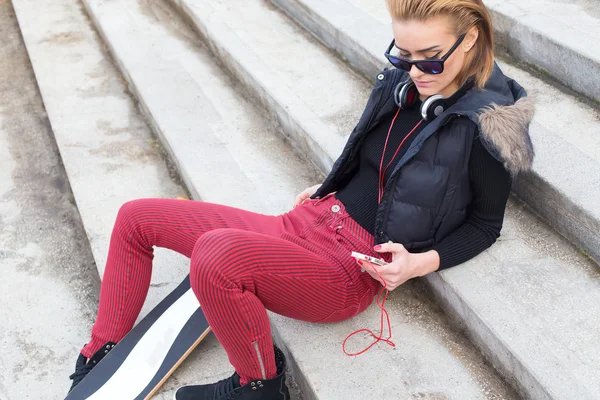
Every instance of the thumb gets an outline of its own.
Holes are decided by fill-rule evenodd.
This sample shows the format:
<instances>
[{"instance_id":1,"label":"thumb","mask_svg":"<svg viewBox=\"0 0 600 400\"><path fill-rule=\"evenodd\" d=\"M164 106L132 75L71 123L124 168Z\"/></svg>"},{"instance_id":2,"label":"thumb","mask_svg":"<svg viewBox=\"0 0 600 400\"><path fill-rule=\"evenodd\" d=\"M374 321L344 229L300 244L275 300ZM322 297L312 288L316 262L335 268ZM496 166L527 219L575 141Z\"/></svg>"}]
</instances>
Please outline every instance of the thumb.
<instances>
[{"instance_id":1,"label":"thumb","mask_svg":"<svg viewBox=\"0 0 600 400\"><path fill-rule=\"evenodd\" d=\"M303 192L296 196L294 207L300 205L308 196Z\"/></svg>"}]
</instances>

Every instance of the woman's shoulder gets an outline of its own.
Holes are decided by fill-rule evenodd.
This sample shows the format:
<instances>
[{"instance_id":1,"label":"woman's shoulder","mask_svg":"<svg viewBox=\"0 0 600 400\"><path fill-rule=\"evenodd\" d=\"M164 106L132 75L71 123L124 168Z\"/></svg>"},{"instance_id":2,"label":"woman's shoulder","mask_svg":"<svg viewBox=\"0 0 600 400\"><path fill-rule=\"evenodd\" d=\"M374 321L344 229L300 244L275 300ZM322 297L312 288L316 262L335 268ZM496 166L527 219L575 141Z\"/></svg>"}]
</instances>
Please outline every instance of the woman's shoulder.
<instances>
[{"instance_id":1,"label":"woman's shoulder","mask_svg":"<svg viewBox=\"0 0 600 400\"><path fill-rule=\"evenodd\" d=\"M512 175L531 169L534 156L534 151L529 131L529 127L534 115L535 107L534 101L516 81L503 73L496 63L494 70L485 87L481 90L473 88L457 102L459 111L466 115L477 125L478 137L489 152L497 159L503 162L506 168Z\"/></svg>"}]
</instances>

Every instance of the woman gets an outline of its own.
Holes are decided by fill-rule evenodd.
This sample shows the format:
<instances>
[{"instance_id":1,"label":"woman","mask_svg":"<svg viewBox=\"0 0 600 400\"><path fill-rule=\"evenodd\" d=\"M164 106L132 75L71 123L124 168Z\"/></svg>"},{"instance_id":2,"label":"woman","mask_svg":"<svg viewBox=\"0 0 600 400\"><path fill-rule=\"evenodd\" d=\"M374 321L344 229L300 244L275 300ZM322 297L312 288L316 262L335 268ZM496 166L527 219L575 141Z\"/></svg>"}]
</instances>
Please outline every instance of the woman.
<instances>
[{"instance_id":1,"label":"woman","mask_svg":"<svg viewBox=\"0 0 600 400\"><path fill-rule=\"evenodd\" d=\"M119 212L113 232L101 292L98 318L94 326L91 341L82 349L73 378L75 386L95 363L113 343L118 342L132 328L149 288L154 246L170 248L191 258L190 284L216 336L225 349L236 372L229 378L213 384L179 388L175 399L289 399L284 377L285 361L281 352L273 346L267 311L310 322L331 322L349 319L366 309L383 285L391 291L409 279L463 263L493 244L499 235L513 176L531 166L533 154L528 128L534 109L520 85L503 75L494 63L492 26L489 14L481 0L386 0L393 22L394 40L385 55L396 68L379 74L365 111L324 183L307 189L297 196L294 208L283 215L267 216L212 203L161 199L143 199L126 203ZM353 251L381 257L390 263L382 267L363 262L361 268L349 254Z\"/></svg>"}]
</instances>

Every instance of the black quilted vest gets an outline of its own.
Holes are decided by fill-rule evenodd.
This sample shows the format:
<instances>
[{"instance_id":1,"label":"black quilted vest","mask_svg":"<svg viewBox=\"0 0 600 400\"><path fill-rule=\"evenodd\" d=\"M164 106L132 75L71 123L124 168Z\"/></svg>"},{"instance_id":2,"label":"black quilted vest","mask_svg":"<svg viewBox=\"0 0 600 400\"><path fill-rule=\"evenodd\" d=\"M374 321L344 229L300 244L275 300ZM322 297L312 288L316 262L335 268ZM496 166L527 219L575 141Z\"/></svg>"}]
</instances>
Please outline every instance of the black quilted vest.
<instances>
[{"instance_id":1,"label":"black quilted vest","mask_svg":"<svg viewBox=\"0 0 600 400\"><path fill-rule=\"evenodd\" d=\"M503 74L497 66L483 91L472 89L441 115L427 125L413 141L405 154L399 161L386 184L383 199L377 210L375 228L375 243L391 241L403 244L407 249L424 250L443 239L465 221L471 199L468 165L472 143L479 130L472 128L472 122L478 124L478 111L493 103L500 106L513 104L517 99L526 95L524 89ZM393 91L396 85L408 77L404 70L390 69L380 73L360 120L350 135L341 155L336 161L322 185L312 197L322 197L337 190L347 181L357 166L359 145L369 131L380 119L398 110L393 98ZM498 161L503 159L495 145L483 141L487 149Z\"/></svg>"}]
</instances>

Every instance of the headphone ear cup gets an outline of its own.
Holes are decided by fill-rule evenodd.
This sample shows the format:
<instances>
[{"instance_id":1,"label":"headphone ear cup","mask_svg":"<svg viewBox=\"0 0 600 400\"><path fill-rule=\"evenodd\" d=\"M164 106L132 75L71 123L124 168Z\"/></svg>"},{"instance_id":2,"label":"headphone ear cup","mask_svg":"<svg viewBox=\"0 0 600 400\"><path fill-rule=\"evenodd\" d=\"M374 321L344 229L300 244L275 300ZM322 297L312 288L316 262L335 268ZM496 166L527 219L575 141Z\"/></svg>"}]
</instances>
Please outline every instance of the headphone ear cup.
<instances>
[{"instance_id":1,"label":"headphone ear cup","mask_svg":"<svg viewBox=\"0 0 600 400\"><path fill-rule=\"evenodd\" d=\"M403 109L407 109L413 107L417 101L419 97L419 93L417 89L415 84L411 81L402 88L400 92L400 96L401 104Z\"/></svg>"},{"instance_id":2,"label":"headphone ear cup","mask_svg":"<svg viewBox=\"0 0 600 400\"><path fill-rule=\"evenodd\" d=\"M418 99L418 91L414 83L411 80L399 83L394 90L394 99L397 106L401 109L407 109L411 107L415 104Z\"/></svg>"},{"instance_id":3,"label":"headphone ear cup","mask_svg":"<svg viewBox=\"0 0 600 400\"><path fill-rule=\"evenodd\" d=\"M448 99L439 94L437 94L427 98L421 105L421 115L424 121L428 121L432 120L443 113L447 109L448 103Z\"/></svg>"},{"instance_id":4,"label":"headphone ear cup","mask_svg":"<svg viewBox=\"0 0 600 400\"><path fill-rule=\"evenodd\" d=\"M405 82L402 82L395 86L393 97L395 102L398 107L398 108L403 109L400 96L400 92L403 87L405 84Z\"/></svg>"}]
</instances>

